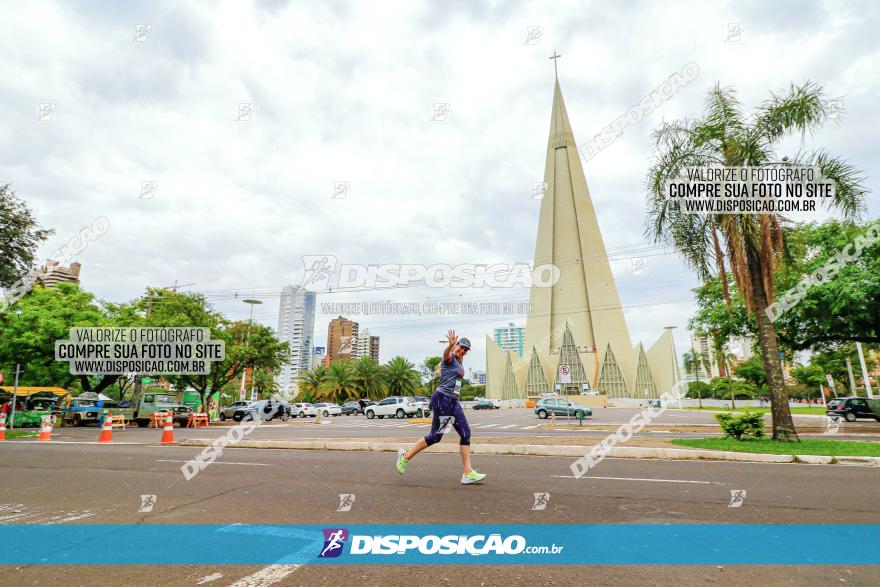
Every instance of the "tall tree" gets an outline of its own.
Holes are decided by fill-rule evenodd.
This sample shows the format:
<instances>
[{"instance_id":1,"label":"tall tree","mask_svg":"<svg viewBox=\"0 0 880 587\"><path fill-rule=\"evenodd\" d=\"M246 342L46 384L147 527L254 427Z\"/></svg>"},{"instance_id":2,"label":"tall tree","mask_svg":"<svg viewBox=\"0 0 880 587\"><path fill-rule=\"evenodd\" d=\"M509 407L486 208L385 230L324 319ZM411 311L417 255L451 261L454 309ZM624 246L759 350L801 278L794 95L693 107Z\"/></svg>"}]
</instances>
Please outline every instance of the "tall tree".
<instances>
[{"instance_id":1,"label":"tall tree","mask_svg":"<svg viewBox=\"0 0 880 587\"><path fill-rule=\"evenodd\" d=\"M351 361L345 360L340 360L329 364L322 382L318 389L318 396L325 400L341 403L353 399L357 399L358 393L357 380L355 371L352 366Z\"/></svg>"},{"instance_id":2,"label":"tall tree","mask_svg":"<svg viewBox=\"0 0 880 587\"><path fill-rule=\"evenodd\" d=\"M317 365L311 370L299 372L298 381L298 389L299 393L298 398L300 401L309 402L314 401L319 395L319 391L326 376L327 368L323 365Z\"/></svg>"},{"instance_id":3,"label":"tall tree","mask_svg":"<svg viewBox=\"0 0 880 587\"><path fill-rule=\"evenodd\" d=\"M783 227L788 221L779 214L689 214L666 197L666 183L677 179L684 167L735 166L756 166L777 163L818 167L823 175L836 183L834 197L825 205L840 211L848 218L856 218L864 208L865 189L860 173L851 165L821 150L791 158L781 158L775 150L782 139L793 133L805 134L820 127L839 106L839 100L826 98L820 86L808 82L793 86L783 95L774 94L750 116L745 116L734 90L716 85L709 93L704 115L697 120L682 120L664 124L654 134L657 150L656 160L648 173L648 214L646 233L657 242L666 242L677 248L687 264L703 279L719 273L723 286L727 284L726 274L729 266L749 311L754 317L768 377L774 440L798 440L786 394L775 328L765 312L776 294L774 277L784 250Z\"/></svg>"},{"instance_id":4,"label":"tall tree","mask_svg":"<svg viewBox=\"0 0 880 587\"><path fill-rule=\"evenodd\" d=\"M371 357L363 356L353 363L353 367L357 388L361 397L376 400L385 397L387 393L387 384L383 375L383 369Z\"/></svg>"},{"instance_id":5,"label":"tall tree","mask_svg":"<svg viewBox=\"0 0 880 587\"><path fill-rule=\"evenodd\" d=\"M414 396L419 392L421 381L420 375L412 363L402 356L396 356L389 361L384 367L385 380L388 388L389 395L408 396Z\"/></svg>"},{"instance_id":6,"label":"tall tree","mask_svg":"<svg viewBox=\"0 0 880 587\"><path fill-rule=\"evenodd\" d=\"M8 288L31 270L35 263L37 248L44 241L55 231L42 228L35 219L31 210L10 188L9 184L0 185L0 287Z\"/></svg>"},{"instance_id":7,"label":"tall tree","mask_svg":"<svg viewBox=\"0 0 880 587\"><path fill-rule=\"evenodd\" d=\"M163 327L209 327L212 340L223 340L225 347L224 361L212 362L209 375L175 375L166 377L179 389L191 387L199 392L202 405L207 405L207 397L242 375L247 367L276 370L280 367L288 352L288 344L278 341L270 328L251 322L230 322L223 315L212 308L201 294L178 292L166 289L149 289L145 296L135 302L134 306L144 311L144 326Z\"/></svg>"},{"instance_id":8,"label":"tall tree","mask_svg":"<svg viewBox=\"0 0 880 587\"><path fill-rule=\"evenodd\" d=\"M805 295L796 305L782 313L774 324L781 342L793 350L802 350L855 341L866 343L880 343L880 241L865 245L856 258L840 264L839 269L829 278L809 286ZM830 220L823 223L808 223L787 232L786 237L790 256L783 264L777 275L778 291L784 292L795 288L800 282L827 265L843 250L848 255L855 254L857 243L866 238L869 224Z\"/></svg>"}]
</instances>

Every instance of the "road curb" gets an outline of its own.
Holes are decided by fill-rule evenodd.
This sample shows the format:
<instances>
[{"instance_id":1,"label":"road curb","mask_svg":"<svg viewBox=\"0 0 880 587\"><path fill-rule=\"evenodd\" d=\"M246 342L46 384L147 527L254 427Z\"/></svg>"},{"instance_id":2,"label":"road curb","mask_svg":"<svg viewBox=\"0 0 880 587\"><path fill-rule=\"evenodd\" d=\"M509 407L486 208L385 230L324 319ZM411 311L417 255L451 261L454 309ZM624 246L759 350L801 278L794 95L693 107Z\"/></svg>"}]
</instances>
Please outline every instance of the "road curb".
<instances>
[{"instance_id":1,"label":"road curb","mask_svg":"<svg viewBox=\"0 0 880 587\"><path fill-rule=\"evenodd\" d=\"M834 464L880 466L880 457L836 457L816 455L784 455L722 451L645 447L614 447L606 456L616 458L640 458L670 460L702 460L781 463ZM299 450L328 450L394 452L402 447L402 443L375 441L304 440L298 441L274 440L241 440L233 448L286 449ZM472 444L471 449L473 454L484 455L555 456L579 458L589 454L592 447L563 445L493 444ZM458 444L433 444L430 452L439 453L459 454ZM214 439L186 439L177 444L184 446L210 446Z\"/></svg>"}]
</instances>

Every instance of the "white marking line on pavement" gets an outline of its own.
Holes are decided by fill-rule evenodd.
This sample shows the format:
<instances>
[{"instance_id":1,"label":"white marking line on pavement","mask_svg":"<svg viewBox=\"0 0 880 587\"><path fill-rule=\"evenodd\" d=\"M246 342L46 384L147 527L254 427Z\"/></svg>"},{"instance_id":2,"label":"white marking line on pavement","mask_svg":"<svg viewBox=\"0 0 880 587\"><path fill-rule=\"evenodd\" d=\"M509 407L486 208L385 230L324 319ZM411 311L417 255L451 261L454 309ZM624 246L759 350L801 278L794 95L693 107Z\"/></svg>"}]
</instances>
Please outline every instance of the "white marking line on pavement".
<instances>
[{"instance_id":1,"label":"white marking line on pavement","mask_svg":"<svg viewBox=\"0 0 880 587\"><path fill-rule=\"evenodd\" d=\"M647 478L612 477L598 476L585 476L580 479L596 479L609 480L632 481L657 482L678 483L704 484L729 485L724 483L709 481L682 480ZM578 479L574 476L555 475L552 477L561 478L565 478Z\"/></svg>"},{"instance_id":2,"label":"white marking line on pavement","mask_svg":"<svg viewBox=\"0 0 880 587\"><path fill-rule=\"evenodd\" d=\"M297 569L303 565L269 565L253 574L242 578L229 586L231 587L264 587L279 582Z\"/></svg>"},{"instance_id":3,"label":"white marking line on pavement","mask_svg":"<svg viewBox=\"0 0 880 587\"><path fill-rule=\"evenodd\" d=\"M489 428L494 427L499 425L497 424L486 424L482 425L477 425L473 427L476 428L483 429L485 428Z\"/></svg>"},{"instance_id":4,"label":"white marking line on pavement","mask_svg":"<svg viewBox=\"0 0 880 587\"><path fill-rule=\"evenodd\" d=\"M201 585L202 584L214 581L219 579L224 576L219 572L211 575L208 575L198 580L197 584Z\"/></svg>"},{"instance_id":5,"label":"white marking line on pavement","mask_svg":"<svg viewBox=\"0 0 880 587\"><path fill-rule=\"evenodd\" d=\"M523 430L534 429L539 427L541 425L539 425L535 424L537 425L527 426L522 428Z\"/></svg>"},{"instance_id":6,"label":"white marking line on pavement","mask_svg":"<svg viewBox=\"0 0 880 587\"><path fill-rule=\"evenodd\" d=\"M517 426L517 424L511 424L509 425L502 426L498 429L507 429L512 428Z\"/></svg>"},{"instance_id":7,"label":"white marking line on pavement","mask_svg":"<svg viewBox=\"0 0 880 587\"><path fill-rule=\"evenodd\" d=\"M237 465L258 466L271 466L270 464L260 463L251 463L235 462L213 461L212 465L213 464ZM191 461L179 460L161 459L157 459L156 462L166 462L183 463L187 463Z\"/></svg>"}]
</instances>

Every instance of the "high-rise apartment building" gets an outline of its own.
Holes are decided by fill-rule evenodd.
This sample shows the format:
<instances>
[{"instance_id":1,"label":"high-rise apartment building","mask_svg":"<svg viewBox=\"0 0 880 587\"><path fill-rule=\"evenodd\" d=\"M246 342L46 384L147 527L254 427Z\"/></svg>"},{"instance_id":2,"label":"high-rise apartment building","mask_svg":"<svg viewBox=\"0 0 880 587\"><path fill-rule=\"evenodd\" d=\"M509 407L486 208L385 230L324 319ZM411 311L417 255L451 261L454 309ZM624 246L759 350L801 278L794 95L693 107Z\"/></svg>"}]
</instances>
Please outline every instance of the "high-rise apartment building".
<instances>
[{"instance_id":1,"label":"high-rise apartment building","mask_svg":"<svg viewBox=\"0 0 880 587\"><path fill-rule=\"evenodd\" d=\"M496 344L503 350L510 350L517 354L517 356L522 357L524 352L525 329L510 322L507 326L494 328L494 339Z\"/></svg>"},{"instance_id":2,"label":"high-rise apartment building","mask_svg":"<svg viewBox=\"0 0 880 587\"><path fill-rule=\"evenodd\" d=\"M364 329L357 334L354 345L352 358L359 358L365 356L369 357L378 363L379 361L379 336L371 336L368 329Z\"/></svg>"},{"instance_id":3,"label":"high-rise apartment building","mask_svg":"<svg viewBox=\"0 0 880 587\"><path fill-rule=\"evenodd\" d=\"M334 361L352 359L357 357L356 347L359 331L359 323L340 316L335 319L331 320L328 326L327 355L327 365L332 364Z\"/></svg>"},{"instance_id":4,"label":"high-rise apartment building","mask_svg":"<svg viewBox=\"0 0 880 587\"><path fill-rule=\"evenodd\" d=\"M297 286L289 285L282 288L276 337L281 341L289 343L290 353L288 358L278 371L277 380L281 392L286 394L295 393L297 388L297 380L301 371L310 369L312 360L312 351L314 339L314 326L316 302L316 293L304 289Z\"/></svg>"}]
</instances>

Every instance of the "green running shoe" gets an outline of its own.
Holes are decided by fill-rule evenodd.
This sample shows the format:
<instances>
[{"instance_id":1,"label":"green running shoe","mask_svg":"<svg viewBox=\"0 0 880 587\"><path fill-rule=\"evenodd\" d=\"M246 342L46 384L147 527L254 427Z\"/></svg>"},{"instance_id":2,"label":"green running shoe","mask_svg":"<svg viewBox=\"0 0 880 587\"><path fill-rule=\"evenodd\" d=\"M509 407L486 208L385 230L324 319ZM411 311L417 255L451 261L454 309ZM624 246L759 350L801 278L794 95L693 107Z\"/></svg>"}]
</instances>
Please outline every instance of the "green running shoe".
<instances>
[{"instance_id":1,"label":"green running shoe","mask_svg":"<svg viewBox=\"0 0 880 587\"><path fill-rule=\"evenodd\" d=\"M398 456L396 464L396 469L399 474L404 474L408 463L408 460L403 456L407 453L405 449L398 449Z\"/></svg>"},{"instance_id":2,"label":"green running shoe","mask_svg":"<svg viewBox=\"0 0 880 587\"><path fill-rule=\"evenodd\" d=\"M461 484L471 484L480 482L486 478L486 474L481 473L475 469L471 469L467 474L463 474L461 480Z\"/></svg>"}]
</instances>

